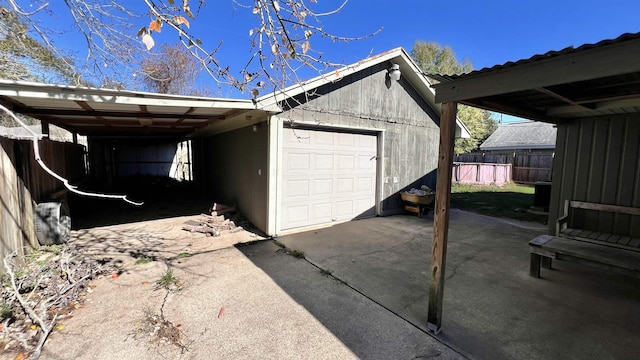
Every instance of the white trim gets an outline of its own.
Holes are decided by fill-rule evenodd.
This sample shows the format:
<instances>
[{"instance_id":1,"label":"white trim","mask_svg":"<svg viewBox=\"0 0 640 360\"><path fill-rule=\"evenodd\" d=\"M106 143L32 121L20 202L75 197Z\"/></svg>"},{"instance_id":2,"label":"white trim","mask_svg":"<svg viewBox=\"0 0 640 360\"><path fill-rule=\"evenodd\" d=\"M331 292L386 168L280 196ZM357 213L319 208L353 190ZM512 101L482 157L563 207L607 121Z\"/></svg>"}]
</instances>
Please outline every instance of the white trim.
<instances>
[{"instance_id":1,"label":"white trim","mask_svg":"<svg viewBox=\"0 0 640 360\"><path fill-rule=\"evenodd\" d=\"M383 216L383 208L384 190L385 156L384 146L385 144L385 131L379 131L377 138L377 163L376 186L376 216Z\"/></svg>"},{"instance_id":2,"label":"white trim","mask_svg":"<svg viewBox=\"0 0 640 360\"><path fill-rule=\"evenodd\" d=\"M279 170L280 166L279 157L281 145L281 137L282 129L281 122L277 116L272 116L267 120L268 128L268 181L267 208L267 235L276 235L278 228L278 222L279 216L278 207L278 198L280 191L279 186L281 182L279 176Z\"/></svg>"},{"instance_id":3,"label":"white trim","mask_svg":"<svg viewBox=\"0 0 640 360\"><path fill-rule=\"evenodd\" d=\"M310 121L306 121L294 120L287 118L282 117L281 119L282 121L295 126L295 125L299 125L313 129L320 130L345 130L354 131L358 133L375 132L385 132L386 129L371 127L362 127L346 125L334 124L322 123Z\"/></svg>"}]
</instances>

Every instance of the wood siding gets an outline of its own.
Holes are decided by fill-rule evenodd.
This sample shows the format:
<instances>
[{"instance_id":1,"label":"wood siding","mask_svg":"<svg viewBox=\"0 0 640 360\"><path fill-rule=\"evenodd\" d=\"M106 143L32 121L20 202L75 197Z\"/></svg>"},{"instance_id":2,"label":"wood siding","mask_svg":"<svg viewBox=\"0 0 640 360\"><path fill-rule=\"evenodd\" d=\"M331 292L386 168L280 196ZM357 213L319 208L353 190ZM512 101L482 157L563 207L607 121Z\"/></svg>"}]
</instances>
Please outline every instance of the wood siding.
<instances>
[{"instance_id":1,"label":"wood siding","mask_svg":"<svg viewBox=\"0 0 640 360\"><path fill-rule=\"evenodd\" d=\"M4 257L8 254L15 252L21 255L38 246L38 242L36 238L34 220L35 203L51 200L51 194L64 188L62 183L45 172L35 161L31 140L17 140L0 137L0 256ZM84 147L76 144L55 142L48 140L41 140L39 144L41 156L45 164L60 175L74 181L85 177L84 156ZM0 267L0 273L4 272L4 267Z\"/></svg>"},{"instance_id":2,"label":"wood siding","mask_svg":"<svg viewBox=\"0 0 640 360\"><path fill-rule=\"evenodd\" d=\"M196 182L202 187L203 192L211 196L211 202L219 202L231 205L235 204L239 210L254 226L265 232L267 227L268 169L267 165L268 153L268 128L266 123L255 124L255 130L250 126L229 132L205 138L193 140L193 153L194 161L193 168Z\"/></svg>"},{"instance_id":3,"label":"wood siding","mask_svg":"<svg viewBox=\"0 0 640 360\"><path fill-rule=\"evenodd\" d=\"M549 224L549 233L553 233L556 220L561 213L564 200L574 200L625 206L640 207L640 115L635 115L585 119L558 126L558 134L556 152L554 163L553 180ZM599 213L594 211L577 210L581 212L576 218L580 226L584 226L587 230L636 236L640 236L640 217L623 214Z\"/></svg>"},{"instance_id":4,"label":"wood siding","mask_svg":"<svg viewBox=\"0 0 640 360\"><path fill-rule=\"evenodd\" d=\"M292 126L296 127L296 121L314 124L384 130L384 160L382 215L400 212L402 207L399 192L409 187L418 187L425 184L435 189L439 132L439 119L437 115L402 76L399 82L392 81L387 78L386 64L380 64L319 88L311 95L298 97L285 104L288 109L280 117L290 120Z\"/></svg>"}]
</instances>

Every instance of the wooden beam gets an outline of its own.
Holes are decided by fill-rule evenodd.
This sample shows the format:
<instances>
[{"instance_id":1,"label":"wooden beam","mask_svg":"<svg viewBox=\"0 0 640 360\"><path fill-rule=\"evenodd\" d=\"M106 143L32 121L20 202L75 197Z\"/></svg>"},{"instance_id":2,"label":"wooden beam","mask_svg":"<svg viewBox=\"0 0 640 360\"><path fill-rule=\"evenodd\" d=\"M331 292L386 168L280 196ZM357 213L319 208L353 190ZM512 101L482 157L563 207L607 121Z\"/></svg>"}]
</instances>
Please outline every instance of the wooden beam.
<instances>
[{"instance_id":1,"label":"wooden beam","mask_svg":"<svg viewBox=\"0 0 640 360\"><path fill-rule=\"evenodd\" d=\"M639 38L592 47L587 49L529 61L522 63L487 71L476 72L434 85L436 92L436 102L440 103L478 98L527 90L606 77L640 72L640 64L637 60L640 56L640 38Z\"/></svg>"},{"instance_id":2,"label":"wooden beam","mask_svg":"<svg viewBox=\"0 0 640 360\"><path fill-rule=\"evenodd\" d=\"M593 107L590 107L586 105L580 104L573 100L546 88L536 88L536 90L540 92L562 101L566 103L571 105L580 106L587 110L593 110Z\"/></svg>"},{"instance_id":3,"label":"wooden beam","mask_svg":"<svg viewBox=\"0 0 640 360\"><path fill-rule=\"evenodd\" d=\"M35 117L41 115L64 116L80 116L85 117L89 116L94 117L115 117L136 118L140 117L162 119L177 119L182 118L204 120L222 120L226 117L222 115L194 114L174 113L176 114L166 113L135 112L115 111L89 110L59 109L47 109L25 108L17 110L17 111L23 114Z\"/></svg>"},{"instance_id":4,"label":"wooden beam","mask_svg":"<svg viewBox=\"0 0 640 360\"><path fill-rule=\"evenodd\" d=\"M450 203L451 182L454 152L454 147L457 106L456 102L449 102L442 105L440 124L440 135L435 204L434 209L434 217L430 285L427 329L435 333L440 332L442 321L442 309L448 232Z\"/></svg>"},{"instance_id":5,"label":"wooden beam","mask_svg":"<svg viewBox=\"0 0 640 360\"><path fill-rule=\"evenodd\" d=\"M49 137L50 133L49 122L45 121L41 121L41 131L43 135L46 135L46 137Z\"/></svg>"},{"instance_id":6,"label":"wooden beam","mask_svg":"<svg viewBox=\"0 0 640 360\"><path fill-rule=\"evenodd\" d=\"M491 98L485 99L485 97L468 101L461 101L460 103L471 106L476 107L490 111L495 111L506 114L520 117L532 120L550 123L562 123L566 121L565 119L552 117L534 108L519 104L513 104L498 98L495 99Z\"/></svg>"}]
</instances>

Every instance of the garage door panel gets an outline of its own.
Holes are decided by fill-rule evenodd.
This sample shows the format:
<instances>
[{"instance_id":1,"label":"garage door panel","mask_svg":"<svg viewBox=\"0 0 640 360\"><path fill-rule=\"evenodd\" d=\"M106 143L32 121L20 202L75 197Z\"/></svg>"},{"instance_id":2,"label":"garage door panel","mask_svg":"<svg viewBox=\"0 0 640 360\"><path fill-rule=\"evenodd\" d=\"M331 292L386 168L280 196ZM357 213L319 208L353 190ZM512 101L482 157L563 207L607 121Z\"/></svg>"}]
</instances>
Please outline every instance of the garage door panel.
<instances>
[{"instance_id":1,"label":"garage door panel","mask_svg":"<svg viewBox=\"0 0 640 360\"><path fill-rule=\"evenodd\" d=\"M358 170L370 170L375 171L375 164L376 166L375 158L372 159L372 157L368 155L359 155L358 158L357 166Z\"/></svg>"},{"instance_id":2,"label":"garage door panel","mask_svg":"<svg viewBox=\"0 0 640 360\"><path fill-rule=\"evenodd\" d=\"M354 189L354 179L352 178L342 178L338 179L337 184L338 184L336 193L339 194L350 193L348 194L353 193Z\"/></svg>"},{"instance_id":3,"label":"garage door panel","mask_svg":"<svg viewBox=\"0 0 640 360\"><path fill-rule=\"evenodd\" d=\"M375 216L375 206L377 138L375 135L367 135L314 130L300 130L284 129L283 160L281 213L280 228L284 230L356 218Z\"/></svg>"},{"instance_id":4,"label":"garage door panel","mask_svg":"<svg viewBox=\"0 0 640 360\"><path fill-rule=\"evenodd\" d=\"M310 195L309 188L309 180L303 179L299 180L291 180L287 181L287 185L286 188L287 192L287 196L292 197L307 197Z\"/></svg>"},{"instance_id":5,"label":"garage door panel","mask_svg":"<svg viewBox=\"0 0 640 360\"><path fill-rule=\"evenodd\" d=\"M289 206L285 214L288 222L293 223L305 223L309 221L309 205L300 205L296 206Z\"/></svg>"},{"instance_id":6,"label":"garage door panel","mask_svg":"<svg viewBox=\"0 0 640 360\"><path fill-rule=\"evenodd\" d=\"M329 196L333 194L333 179L317 179L313 181L314 186L313 187L313 191L310 195L327 195Z\"/></svg>"},{"instance_id":7,"label":"garage door panel","mask_svg":"<svg viewBox=\"0 0 640 360\"><path fill-rule=\"evenodd\" d=\"M313 218L317 220L318 221L331 221L332 215L332 203L330 202L326 202L324 203L314 204L312 208L313 212Z\"/></svg>"},{"instance_id":8,"label":"garage door panel","mask_svg":"<svg viewBox=\"0 0 640 360\"><path fill-rule=\"evenodd\" d=\"M303 170L307 171L310 170L310 164L311 164L310 160L311 156L310 154L294 153L289 153L286 160L285 164L285 169L294 171L299 170Z\"/></svg>"},{"instance_id":9,"label":"garage door panel","mask_svg":"<svg viewBox=\"0 0 640 360\"><path fill-rule=\"evenodd\" d=\"M350 199L349 200L345 200L339 201L336 202L336 211L337 219L342 220L346 219L354 213L354 201Z\"/></svg>"},{"instance_id":10,"label":"garage door panel","mask_svg":"<svg viewBox=\"0 0 640 360\"><path fill-rule=\"evenodd\" d=\"M356 191L361 192L369 192L374 191L375 185L374 179L373 179L369 177L359 177L357 180L357 184Z\"/></svg>"},{"instance_id":11,"label":"garage door panel","mask_svg":"<svg viewBox=\"0 0 640 360\"><path fill-rule=\"evenodd\" d=\"M318 170L333 170L334 166L334 155L332 154L315 154L315 169Z\"/></svg>"}]
</instances>

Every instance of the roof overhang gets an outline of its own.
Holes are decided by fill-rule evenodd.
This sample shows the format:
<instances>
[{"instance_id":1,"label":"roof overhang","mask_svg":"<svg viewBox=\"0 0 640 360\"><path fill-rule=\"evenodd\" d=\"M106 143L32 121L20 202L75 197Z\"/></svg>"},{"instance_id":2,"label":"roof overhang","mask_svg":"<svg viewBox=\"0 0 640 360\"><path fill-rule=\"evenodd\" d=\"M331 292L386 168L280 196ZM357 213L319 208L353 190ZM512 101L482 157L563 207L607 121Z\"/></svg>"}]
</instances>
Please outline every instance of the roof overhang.
<instances>
[{"instance_id":1,"label":"roof overhang","mask_svg":"<svg viewBox=\"0 0 640 360\"><path fill-rule=\"evenodd\" d=\"M0 80L0 102L11 110L55 125L80 135L97 136L148 136L183 137L198 132L215 132L219 129L229 128L231 123L244 122L248 119L258 119L264 116L264 112L256 109L255 104L249 100L222 99L179 96L139 92L78 87Z\"/></svg>"},{"instance_id":2,"label":"roof overhang","mask_svg":"<svg viewBox=\"0 0 640 360\"><path fill-rule=\"evenodd\" d=\"M258 106L266 111L277 112L282 111L280 104L287 99L293 98L306 92L310 94L316 89L323 85L339 81L346 77L381 63L398 64L400 68L401 76L410 83L417 92L429 105L437 114L441 114L441 104L436 102L436 94L426 75L403 48L399 47L377 55L369 57L358 62L300 83L261 97L257 99ZM456 137L469 138L470 133L466 126L457 118L456 125Z\"/></svg>"},{"instance_id":3,"label":"roof overhang","mask_svg":"<svg viewBox=\"0 0 640 360\"><path fill-rule=\"evenodd\" d=\"M640 107L640 34L625 34L615 39L581 46L577 48L572 47L559 51L553 51L524 60L484 69L461 75L428 75L439 82L434 86L436 90L436 101L440 103L457 102L477 107L530 119L558 124L581 118L607 116L619 114L637 113Z\"/></svg>"}]
</instances>

